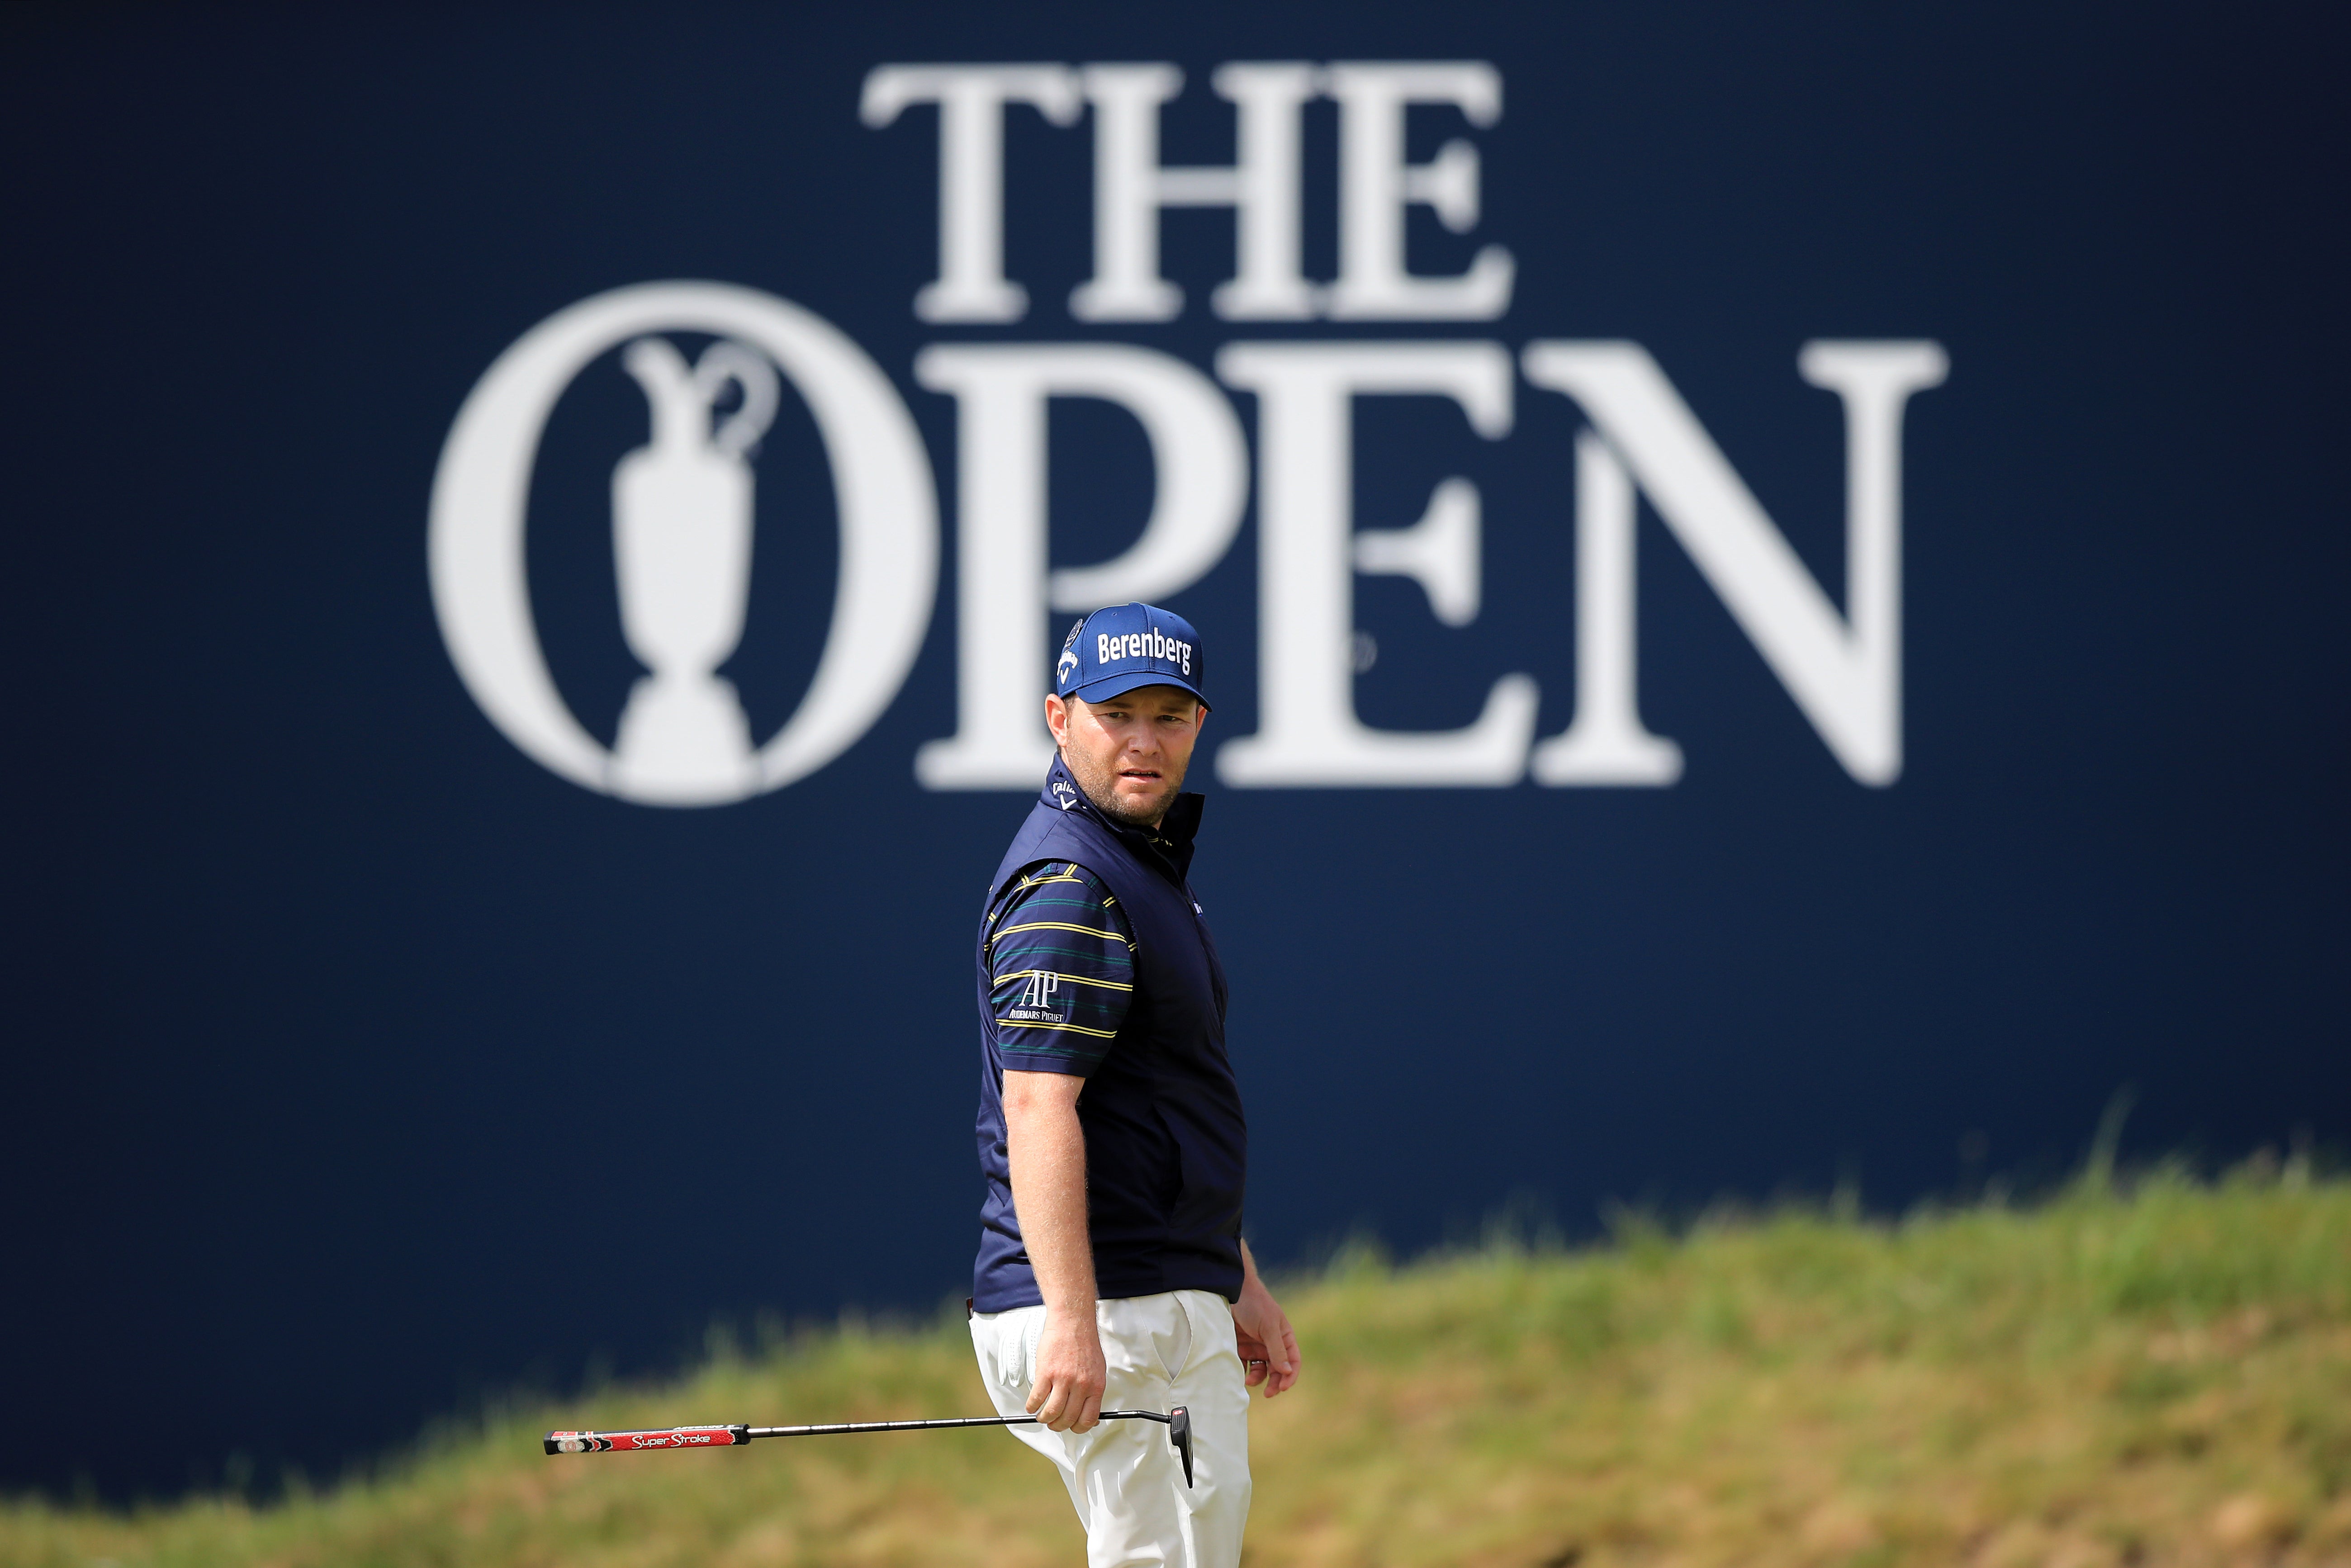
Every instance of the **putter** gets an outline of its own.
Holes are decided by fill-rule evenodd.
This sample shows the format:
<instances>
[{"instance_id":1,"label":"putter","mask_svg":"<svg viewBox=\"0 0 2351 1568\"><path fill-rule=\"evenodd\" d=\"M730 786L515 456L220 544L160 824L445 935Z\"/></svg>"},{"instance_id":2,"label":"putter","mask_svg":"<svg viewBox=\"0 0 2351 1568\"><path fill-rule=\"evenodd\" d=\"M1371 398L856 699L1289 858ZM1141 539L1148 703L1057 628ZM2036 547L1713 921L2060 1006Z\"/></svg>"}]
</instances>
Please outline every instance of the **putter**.
<instances>
[{"instance_id":1,"label":"putter","mask_svg":"<svg viewBox=\"0 0 2351 1568\"><path fill-rule=\"evenodd\" d=\"M780 1427L754 1427L739 1424L683 1427L632 1431L549 1431L542 1441L547 1455L628 1451L685 1450L738 1446L761 1438L1036 1424L1036 1416L969 1417ZM1100 1412L1100 1419L1142 1419L1167 1425L1170 1443L1179 1456L1187 1489L1194 1484L1194 1463L1188 1407L1178 1405L1165 1414L1143 1410L1107 1410Z\"/></svg>"}]
</instances>

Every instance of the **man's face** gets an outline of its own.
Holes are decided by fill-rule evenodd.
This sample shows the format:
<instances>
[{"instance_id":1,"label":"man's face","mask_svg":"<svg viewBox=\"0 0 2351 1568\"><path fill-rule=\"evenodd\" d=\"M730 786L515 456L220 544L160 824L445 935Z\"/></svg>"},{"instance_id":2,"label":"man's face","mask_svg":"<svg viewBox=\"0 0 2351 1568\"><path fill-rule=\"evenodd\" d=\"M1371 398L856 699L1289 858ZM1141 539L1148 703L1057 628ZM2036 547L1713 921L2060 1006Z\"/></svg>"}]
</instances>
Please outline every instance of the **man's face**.
<instances>
[{"instance_id":1,"label":"man's face","mask_svg":"<svg viewBox=\"0 0 2351 1568\"><path fill-rule=\"evenodd\" d=\"M1155 826L1177 796L1207 709L1189 693L1173 685L1155 685L1137 688L1097 703L1048 694L1046 700L1048 724L1067 767L1096 808L1113 819L1134 826Z\"/></svg>"}]
</instances>

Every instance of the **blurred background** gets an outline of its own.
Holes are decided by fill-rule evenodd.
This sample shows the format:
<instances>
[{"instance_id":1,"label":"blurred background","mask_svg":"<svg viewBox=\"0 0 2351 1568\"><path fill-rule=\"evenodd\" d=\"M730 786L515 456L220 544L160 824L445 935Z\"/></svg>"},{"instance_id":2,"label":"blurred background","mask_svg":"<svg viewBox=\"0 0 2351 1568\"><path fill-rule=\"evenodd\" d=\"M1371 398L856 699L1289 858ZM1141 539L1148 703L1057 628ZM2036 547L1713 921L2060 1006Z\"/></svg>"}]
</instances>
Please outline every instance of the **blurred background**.
<instances>
[{"instance_id":1,"label":"blurred background","mask_svg":"<svg viewBox=\"0 0 2351 1568\"><path fill-rule=\"evenodd\" d=\"M925 351L1114 345L1175 391L1208 476L1165 536L1193 552L1142 583L1199 628L1214 712L1192 783L1209 796L1194 880L1232 977L1231 1049L1252 1119L1250 1239L1270 1261L1306 1262L1364 1233L1409 1254L1510 1209L1589 1236L1610 1201L1677 1207L1840 1187L1876 1212L2069 1170L2117 1090L2135 1094L2123 1148L2219 1161L2348 1135L2346 747L2343 22L2312 6L1374 5L883 5L11 7L0 23L5 639L16 695L7 914L1 1487L124 1498L346 1465L494 1395L677 1366L714 1321L931 1309L967 1293L977 1206L970 927L1042 770L987 705L1033 703L1071 614L1044 574L1125 559L1172 491L1134 405L1080 390L956 393ZM1339 401L1353 448L1296 446L1305 511L1265 517L1266 402L1220 354L1236 342L1476 361L1503 413L1427 386ZM1945 361L1850 446L1900 476L1871 549L1898 538L1898 622L1851 634L1847 400L1798 372L1812 341L1937 346ZM1596 605L1615 606L1641 726L1680 750L1669 782L1540 782L1527 758L1576 718ZM1471 725L1513 674L1537 706L1495 729L1484 781L1383 782L1331 724L1423 737ZM1688 413L1679 424L1527 379L1534 342L1636 344ZM1826 725L1750 624L1766 601L1877 696ZM1176 300L1073 308L1113 231L1152 235ZM1261 183L1158 187L1221 204L1157 206L1101 136L1123 114L1169 167L1249 166ZM986 406L1039 467L1041 510L983 495L965 441ZM1302 773L1270 783L1216 754L1303 690ZM1279 312L1216 293L1288 208L1299 287ZM1408 529L1455 477L1478 501L1406 543L1416 570L1359 571L1346 531ZM1783 545L1803 579L1700 561L1697 536ZM922 747L960 735L998 769L917 771ZM527 334L611 290L700 279L753 293L641 292ZM1238 109L1220 67L1300 67ZM1578 539L1630 538L1617 599ZM1577 476L1630 479L1630 536ZM1676 499L1720 468L1755 507Z\"/></svg>"}]
</instances>

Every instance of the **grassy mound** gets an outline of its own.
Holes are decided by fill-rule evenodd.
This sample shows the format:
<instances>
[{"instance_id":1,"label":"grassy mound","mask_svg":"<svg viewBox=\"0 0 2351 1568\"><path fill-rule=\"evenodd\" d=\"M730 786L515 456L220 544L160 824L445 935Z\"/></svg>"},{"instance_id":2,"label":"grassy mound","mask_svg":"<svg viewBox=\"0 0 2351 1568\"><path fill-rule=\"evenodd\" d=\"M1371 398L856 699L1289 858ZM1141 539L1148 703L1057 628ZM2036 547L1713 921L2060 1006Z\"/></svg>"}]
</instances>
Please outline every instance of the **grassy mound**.
<instances>
[{"instance_id":1,"label":"grassy mound","mask_svg":"<svg viewBox=\"0 0 2351 1568\"><path fill-rule=\"evenodd\" d=\"M2351 1563L2351 1184L2251 1169L2210 1186L2162 1172L2117 1195L2093 1181L2040 1207L1921 1212L1893 1227L1800 1212L1705 1223L1678 1237L1628 1222L1611 1246L1569 1252L1505 1246L1398 1269L1358 1256L1286 1292L1309 1360L1300 1389L1255 1411L1250 1568L1294 1565L1950 1564ZM749 1357L723 1357L674 1386L614 1390L566 1408L516 1415L434 1444L377 1479L256 1509L234 1499L194 1500L126 1515L26 1501L0 1506L0 1563L48 1564L507 1565L1081 1564L1083 1547L1050 1470L1005 1434L985 1431L768 1443L725 1454L543 1458L536 1439L548 1426L642 1427L684 1420L857 1418L986 1409L960 1321L907 1333L843 1327Z\"/></svg>"}]
</instances>

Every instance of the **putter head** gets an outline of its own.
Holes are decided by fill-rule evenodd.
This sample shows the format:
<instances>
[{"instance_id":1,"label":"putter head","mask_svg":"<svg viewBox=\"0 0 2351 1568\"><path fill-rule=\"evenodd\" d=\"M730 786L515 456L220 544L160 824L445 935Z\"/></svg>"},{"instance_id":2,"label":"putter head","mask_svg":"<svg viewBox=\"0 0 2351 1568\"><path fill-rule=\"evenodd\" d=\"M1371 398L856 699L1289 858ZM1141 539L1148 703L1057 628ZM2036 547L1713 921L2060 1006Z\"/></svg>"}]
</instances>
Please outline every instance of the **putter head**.
<instances>
[{"instance_id":1,"label":"putter head","mask_svg":"<svg viewBox=\"0 0 2351 1568\"><path fill-rule=\"evenodd\" d=\"M1177 1406L1171 1409L1168 1421L1170 1442L1180 1457L1187 1490L1192 1487L1194 1480L1194 1461L1191 1426L1187 1406Z\"/></svg>"}]
</instances>

